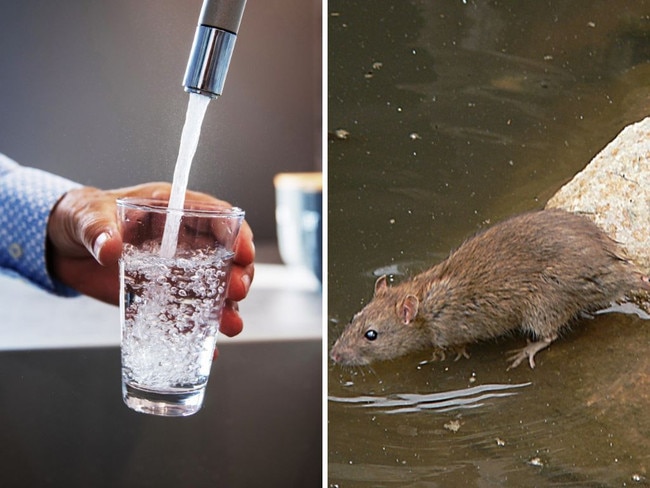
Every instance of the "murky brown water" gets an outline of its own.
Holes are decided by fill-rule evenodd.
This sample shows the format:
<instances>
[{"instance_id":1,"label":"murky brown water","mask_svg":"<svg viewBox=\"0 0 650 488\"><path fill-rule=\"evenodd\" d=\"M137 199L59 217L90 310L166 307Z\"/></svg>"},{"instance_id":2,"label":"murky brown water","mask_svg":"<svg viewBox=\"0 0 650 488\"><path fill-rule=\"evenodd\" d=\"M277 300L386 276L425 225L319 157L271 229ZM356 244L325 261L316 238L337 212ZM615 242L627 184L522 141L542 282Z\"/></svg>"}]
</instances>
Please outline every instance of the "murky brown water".
<instances>
[{"instance_id":1,"label":"murky brown water","mask_svg":"<svg viewBox=\"0 0 650 488\"><path fill-rule=\"evenodd\" d=\"M538 208L626 125L650 114L650 1L591 2L553 1L542 2L371 1L333 0L329 2L329 247L329 291L330 344L353 314L370 298L375 277L388 272L400 279L443 259L462 239L488 223L524 210ZM551 486L650 486L650 323L631 315L609 314L581 322L539 357L537 369L506 370L505 352L522 344L521 337L473 347L470 360L420 364L427 355L411 356L367 368L347 369L329 366L329 484L342 487Z\"/></svg>"}]
</instances>

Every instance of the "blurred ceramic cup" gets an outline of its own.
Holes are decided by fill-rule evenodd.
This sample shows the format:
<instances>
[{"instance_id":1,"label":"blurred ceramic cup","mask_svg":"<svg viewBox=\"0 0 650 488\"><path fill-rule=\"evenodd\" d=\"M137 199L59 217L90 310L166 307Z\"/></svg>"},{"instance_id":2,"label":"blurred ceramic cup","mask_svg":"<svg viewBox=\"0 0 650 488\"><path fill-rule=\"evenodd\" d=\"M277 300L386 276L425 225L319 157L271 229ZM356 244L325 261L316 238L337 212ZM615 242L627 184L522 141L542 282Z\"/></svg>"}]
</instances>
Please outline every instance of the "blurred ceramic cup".
<instances>
[{"instance_id":1,"label":"blurred ceramic cup","mask_svg":"<svg viewBox=\"0 0 650 488\"><path fill-rule=\"evenodd\" d=\"M284 263L290 266L297 266L309 269L321 282L322 278L322 172L308 172L306 173L280 173L275 176L274 181L276 200L276 218L278 241L280 255Z\"/></svg>"}]
</instances>

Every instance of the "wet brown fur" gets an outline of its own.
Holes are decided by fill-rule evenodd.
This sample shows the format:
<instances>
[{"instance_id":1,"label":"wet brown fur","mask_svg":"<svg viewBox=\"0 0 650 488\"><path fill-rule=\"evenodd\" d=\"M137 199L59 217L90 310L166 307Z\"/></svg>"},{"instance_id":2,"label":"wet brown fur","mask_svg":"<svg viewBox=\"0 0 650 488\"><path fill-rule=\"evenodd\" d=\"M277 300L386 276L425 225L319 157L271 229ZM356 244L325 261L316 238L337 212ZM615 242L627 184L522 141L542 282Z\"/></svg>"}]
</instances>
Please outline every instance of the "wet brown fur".
<instances>
[{"instance_id":1,"label":"wet brown fur","mask_svg":"<svg viewBox=\"0 0 650 488\"><path fill-rule=\"evenodd\" d=\"M636 289L648 288L648 283L634 265L627 260L618 245L586 217L559 210L545 210L517 216L496 225L467 240L444 261L424 272L395 286L389 287L384 276L378 280L372 301L355 316L332 348L331 356L336 362L346 365L361 365L393 358L422 349L437 351L452 349L462 350L465 344L492 338L518 330L536 338L553 340L564 326L582 312L592 312L605 307ZM369 329L377 331L377 338L371 341L364 336Z\"/></svg>"}]
</instances>

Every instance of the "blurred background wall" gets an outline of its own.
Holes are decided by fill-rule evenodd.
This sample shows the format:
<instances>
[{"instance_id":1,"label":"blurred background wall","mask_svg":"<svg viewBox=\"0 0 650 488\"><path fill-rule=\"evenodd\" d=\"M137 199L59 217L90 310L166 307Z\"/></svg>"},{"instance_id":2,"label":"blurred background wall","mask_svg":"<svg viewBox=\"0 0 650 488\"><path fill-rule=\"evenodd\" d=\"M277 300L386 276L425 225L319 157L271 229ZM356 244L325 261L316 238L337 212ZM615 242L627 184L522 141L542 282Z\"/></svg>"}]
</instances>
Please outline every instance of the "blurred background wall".
<instances>
[{"instance_id":1,"label":"blurred background wall","mask_svg":"<svg viewBox=\"0 0 650 488\"><path fill-rule=\"evenodd\" d=\"M158 180L171 181L188 100L181 84L201 6L201 0L23 0L19 2L0 2L0 151L22 164L45 169L85 184L107 189ZM321 4L319 0L248 0L222 97L210 103L188 185L193 189L209 192L245 209L258 244L275 242L273 175L283 171L321 171Z\"/></svg>"}]
</instances>

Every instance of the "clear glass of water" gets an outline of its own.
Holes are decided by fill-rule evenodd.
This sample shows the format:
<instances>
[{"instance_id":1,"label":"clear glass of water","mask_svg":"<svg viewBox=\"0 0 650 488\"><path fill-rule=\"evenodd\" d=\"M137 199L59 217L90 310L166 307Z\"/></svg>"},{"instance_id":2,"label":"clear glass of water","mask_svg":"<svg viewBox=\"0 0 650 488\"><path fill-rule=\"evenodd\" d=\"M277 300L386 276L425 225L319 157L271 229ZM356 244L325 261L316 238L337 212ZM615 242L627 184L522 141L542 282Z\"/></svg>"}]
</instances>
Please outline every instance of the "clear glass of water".
<instances>
[{"instance_id":1,"label":"clear glass of water","mask_svg":"<svg viewBox=\"0 0 650 488\"><path fill-rule=\"evenodd\" d=\"M166 416L185 416L193 414L201 408L211 367L236 238L245 213L240 209L195 201L186 201L183 209L169 209L165 200L126 198L117 201L124 250L120 260L120 288L122 379L123 400L130 408L143 413ZM165 241L174 245L162 251L163 234L173 232L171 241L168 235ZM169 218L174 220L174 225L164 227Z\"/></svg>"}]
</instances>

